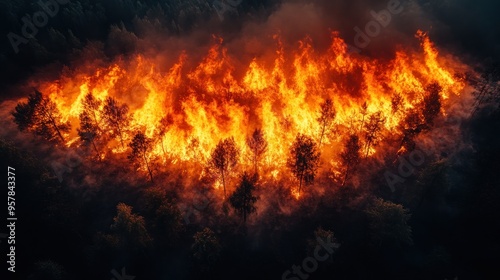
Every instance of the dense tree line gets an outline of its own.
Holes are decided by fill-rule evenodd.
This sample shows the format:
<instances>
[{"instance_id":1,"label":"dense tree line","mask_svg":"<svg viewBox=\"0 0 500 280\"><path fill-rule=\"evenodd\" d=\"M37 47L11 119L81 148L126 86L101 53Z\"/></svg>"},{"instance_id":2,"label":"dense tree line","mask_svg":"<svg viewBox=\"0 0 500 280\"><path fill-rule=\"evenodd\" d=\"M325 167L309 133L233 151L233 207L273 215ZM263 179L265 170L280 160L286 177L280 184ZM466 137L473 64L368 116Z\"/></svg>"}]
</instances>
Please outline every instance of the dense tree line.
<instances>
[{"instance_id":1,"label":"dense tree line","mask_svg":"<svg viewBox=\"0 0 500 280\"><path fill-rule=\"evenodd\" d=\"M139 1L119 0L89 0L53 1L49 0L35 1L22 1L6 0L1 3L0 16L0 33L4 34L0 48L0 64L4 74L0 79L0 84L10 84L14 80L25 78L35 67L42 66L55 61L66 61L72 53L78 53L88 46L88 42L98 41L103 42L106 55L112 56L134 51L140 38L144 38L147 34L154 33L176 36L183 35L211 20L219 21L213 0L194 0L184 1L170 0L166 1L152 0ZM268 0L251 0L242 2L236 10L243 15L265 11L271 11L273 6L280 1ZM43 17L39 15L43 12L46 19L36 25ZM225 17L240 18L235 14L229 14ZM52 3L57 3L57 9ZM41 18L35 19L36 14Z\"/></svg>"}]
</instances>

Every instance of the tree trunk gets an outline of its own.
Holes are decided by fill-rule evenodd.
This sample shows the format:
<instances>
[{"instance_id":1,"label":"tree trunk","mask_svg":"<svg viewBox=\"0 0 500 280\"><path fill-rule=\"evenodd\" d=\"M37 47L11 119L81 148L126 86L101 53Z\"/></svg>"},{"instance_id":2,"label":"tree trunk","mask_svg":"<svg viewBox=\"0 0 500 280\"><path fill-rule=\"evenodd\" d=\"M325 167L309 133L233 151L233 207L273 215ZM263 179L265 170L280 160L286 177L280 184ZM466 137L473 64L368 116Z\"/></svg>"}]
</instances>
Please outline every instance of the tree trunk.
<instances>
[{"instance_id":1,"label":"tree trunk","mask_svg":"<svg viewBox=\"0 0 500 280\"><path fill-rule=\"evenodd\" d=\"M53 120L53 124L56 130L58 135L60 138L63 144L65 141L65 140L56 124L55 123Z\"/></svg>"},{"instance_id":2,"label":"tree trunk","mask_svg":"<svg viewBox=\"0 0 500 280\"><path fill-rule=\"evenodd\" d=\"M166 153L164 147L163 140L163 136L161 136L160 140L161 138L161 142L162 150L165 158L166 160Z\"/></svg>"},{"instance_id":3,"label":"tree trunk","mask_svg":"<svg viewBox=\"0 0 500 280\"><path fill-rule=\"evenodd\" d=\"M121 144L121 145L124 150L124 145L122 133L120 128L118 128L118 131Z\"/></svg>"},{"instance_id":4,"label":"tree trunk","mask_svg":"<svg viewBox=\"0 0 500 280\"><path fill-rule=\"evenodd\" d=\"M341 186L344 187L347 180L348 176L350 170L348 169L350 169L348 165L346 172L343 182Z\"/></svg>"},{"instance_id":5,"label":"tree trunk","mask_svg":"<svg viewBox=\"0 0 500 280\"><path fill-rule=\"evenodd\" d=\"M49 118L53 126L56 131L62 142L63 144L65 141L65 140L55 122L55 120L54 120L52 115L47 113L45 113Z\"/></svg>"},{"instance_id":6,"label":"tree trunk","mask_svg":"<svg viewBox=\"0 0 500 280\"><path fill-rule=\"evenodd\" d=\"M301 187L302 183L303 174L301 174L299 180L299 186L298 195L300 196Z\"/></svg>"},{"instance_id":7,"label":"tree trunk","mask_svg":"<svg viewBox=\"0 0 500 280\"><path fill-rule=\"evenodd\" d=\"M321 149L322 140L324 136L326 125L326 123L324 123L322 127L322 130L320 136L319 146Z\"/></svg>"},{"instance_id":8,"label":"tree trunk","mask_svg":"<svg viewBox=\"0 0 500 280\"><path fill-rule=\"evenodd\" d=\"M226 193L225 178L223 169L221 173L222 175L223 188L224 192L224 201L226 198Z\"/></svg>"},{"instance_id":9,"label":"tree trunk","mask_svg":"<svg viewBox=\"0 0 500 280\"><path fill-rule=\"evenodd\" d=\"M371 141L368 141L366 147L367 145L366 149L365 158L367 158L368 157L369 149L371 145Z\"/></svg>"},{"instance_id":10,"label":"tree trunk","mask_svg":"<svg viewBox=\"0 0 500 280\"><path fill-rule=\"evenodd\" d=\"M148 174L149 172L151 182L154 183L153 178L152 172L149 166L149 163L145 154L144 152L143 157L144 159L148 170Z\"/></svg>"},{"instance_id":11,"label":"tree trunk","mask_svg":"<svg viewBox=\"0 0 500 280\"><path fill-rule=\"evenodd\" d=\"M101 157L98 150L97 151L97 147L96 147L94 139L91 140L93 141L91 141L95 151L96 151L96 152L98 156L99 160L101 160Z\"/></svg>"},{"instance_id":12,"label":"tree trunk","mask_svg":"<svg viewBox=\"0 0 500 280\"><path fill-rule=\"evenodd\" d=\"M257 169L257 157L255 153L254 154L254 172L256 175L258 170Z\"/></svg>"}]
</instances>

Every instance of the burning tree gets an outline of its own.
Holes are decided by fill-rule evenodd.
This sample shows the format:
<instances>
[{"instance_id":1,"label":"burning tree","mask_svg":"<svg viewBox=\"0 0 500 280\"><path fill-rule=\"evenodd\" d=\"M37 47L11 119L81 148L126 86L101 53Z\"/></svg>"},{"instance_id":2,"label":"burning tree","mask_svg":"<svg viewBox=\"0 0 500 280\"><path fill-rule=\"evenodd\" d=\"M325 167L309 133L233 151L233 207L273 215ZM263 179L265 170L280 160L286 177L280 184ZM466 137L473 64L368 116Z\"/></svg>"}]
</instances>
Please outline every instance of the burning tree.
<instances>
[{"instance_id":1,"label":"burning tree","mask_svg":"<svg viewBox=\"0 0 500 280\"><path fill-rule=\"evenodd\" d=\"M320 117L316 120L319 122L320 126L320 134L319 145L321 148L322 141L324 136L328 134L329 130L330 130L336 115L336 112L333 106L333 101L329 98L328 98L320 105L321 109L320 110Z\"/></svg>"},{"instance_id":2,"label":"burning tree","mask_svg":"<svg viewBox=\"0 0 500 280\"><path fill-rule=\"evenodd\" d=\"M101 100L95 98L91 92L88 92L85 96L82 102L83 111L82 114L84 112L89 115L89 116L92 120L95 126L99 128L100 131L100 125L100 121L99 117L100 113L100 108L102 104Z\"/></svg>"},{"instance_id":3,"label":"burning tree","mask_svg":"<svg viewBox=\"0 0 500 280\"><path fill-rule=\"evenodd\" d=\"M407 115L402 125L403 137L401 145L405 150L410 151L414 149L415 145L414 138L423 131L428 130L432 127L434 120L439 114L441 107L441 99L440 95L442 88L439 84L433 83L426 87L426 94L424 97L423 101L417 104L416 108L411 110Z\"/></svg>"},{"instance_id":4,"label":"burning tree","mask_svg":"<svg viewBox=\"0 0 500 280\"><path fill-rule=\"evenodd\" d=\"M368 107L366 102L364 102L361 106L360 113L362 116L361 122L360 129L362 129L364 125L366 114L367 116L367 109Z\"/></svg>"},{"instance_id":5,"label":"burning tree","mask_svg":"<svg viewBox=\"0 0 500 280\"><path fill-rule=\"evenodd\" d=\"M80 127L77 131L80 138L83 142L87 143L92 145L97 154L99 154L96 144L95 140L101 136L101 130L98 119L99 110L101 102L95 98L89 91L85 96L82 102L83 111L79 114Z\"/></svg>"},{"instance_id":6,"label":"burning tree","mask_svg":"<svg viewBox=\"0 0 500 280\"><path fill-rule=\"evenodd\" d=\"M144 135L145 134L141 132L137 132L129 145L132 150L130 155L128 156L129 160L134 161L142 160L146 166L150 177L151 182L153 182L153 176L152 171L150 165L150 161L148 158L148 154L152 148L152 140Z\"/></svg>"},{"instance_id":7,"label":"burning tree","mask_svg":"<svg viewBox=\"0 0 500 280\"><path fill-rule=\"evenodd\" d=\"M103 119L107 127L111 132L112 137L119 138L122 148L124 148L123 134L129 122L128 110L128 106L125 104L119 104L117 100L112 97L108 97L105 102L102 113Z\"/></svg>"},{"instance_id":8,"label":"burning tree","mask_svg":"<svg viewBox=\"0 0 500 280\"><path fill-rule=\"evenodd\" d=\"M258 174L257 173L258 169L258 164L263 154L266 152L267 148L267 142L264 137L263 132L259 129L255 129L251 137L248 137L246 142L252 154L252 160L254 167L254 173Z\"/></svg>"},{"instance_id":9,"label":"burning tree","mask_svg":"<svg viewBox=\"0 0 500 280\"><path fill-rule=\"evenodd\" d=\"M30 131L50 141L50 140L59 139L64 144L65 140L62 133L69 132L70 128L71 128L69 122L62 122L60 113L56 106L57 105L38 91L36 89L34 93L29 95L27 102L22 102L17 105L12 113L14 117L14 122L17 124L20 131Z\"/></svg>"},{"instance_id":10,"label":"burning tree","mask_svg":"<svg viewBox=\"0 0 500 280\"><path fill-rule=\"evenodd\" d=\"M235 140L233 137L219 141L216 147L212 153L209 163L209 167L216 171L221 178L224 190L224 199L226 196L226 177L230 171L234 168L238 161L239 153Z\"/></svg>"},{"instance_id":11,"label":"burning tree","mask_svg":"<svg viewBox=\"0 0 500 280\"><path fill-rule=\"evenodd\" d=\"M426 87L427 94L424 98L423 103L423 120L427 130L432 127L434 119L436 118L440 111L441 107L441 98L440 94L443 88L437 83L433 83Z\"/></svg>"},{"instance_id":12,"label":"burning tree","mask_svg":"<svg viewBox=\"0 0 500 280\"><path fill-rule=\"evenodd\" d=\"M161 146L164 156L166 156L166 152L164 147L164 143L163 139L166 133L167 133L171 126L174 122L173 116L171 114L167 114L167 115L160 119L158 127L156 131L156 133L158 137L160 140Z\"/></svg>"},{"instance_id":13,"label":"burning tree","mask_svg":"<svg viewBox=\"0 0 500 280\"><path fill-rule=\"evenodd\" d=\"M290 155L287 161L287 165L290 169L293 174L299 181L299 188L298 190L299 196L303 181L306 184L311 184L314 180L316 171L319 165L320 153L318 149L317 145L312 138L306 135L302 134L298 134L292 146L290 151Z\"/></svg>"},{"instance_id":14,"label":"burning tree","mask_svg":"<svg viewBox=\"0 0 500 280\"><path fill-rule=\"evenodd\" d=\"M99 130L87 112L82 112L79 116L80 124L80 128L77 129L78 134L81 140L84 142L92 145L96 153L99 154L95 141L99 136Z\"/></svg>"},{"instance_id":15,"label":"burning tree","mask_svg":"<svg viewBox=\"0 0 500 280\"><path fill-rule=\"evenodd\" d=\"M391 98L391 109L392 113L398 113L404 100L401 94L397 93L395 93Z\"/></svg>"},{"instance_id":16,"label":"burning tree","mask_svg":"<svg viewBox=\"0 0 500 280\"><path fill-rule=\"evenodd\" d=\"M381 131L385 122L385 119L380 111L370 115L367 122L365 126L365 132L364 137L366 142L365 147L365 159L368 155L370 147L377 144L379 140L380 134Z\"/></svg>"},{"instance_id":17,"label":"burning tree","mask_svg":"<svg viewBox=\"0 0 500 280\"><path fill-rule=\"evenodd\" d=\"M230 196L229 200L232 207L243 217L243 221L246 222L247 216L252 213L253 213L257 210L254 205L258 198L252 194L255 190L257 178L255 175L251 176L246 172L242 175L240 183L235 192Z\"/></svg>"},{"instance_id":18,"label":"burning tree","mask_svg":"<svg viewBox=\"0 0 500 280\"><path fill-rule=\"evenodd\" d=\"M361 158L360 151L361 147L359 143L359 137L356 135L351 135L345 145L344 150L340 155L341 157L341 162L345 169L345 173L342 185L343 187L347 181L350 177L352 173L356 168L359 163Z\"/></svg>"}]
</instances>

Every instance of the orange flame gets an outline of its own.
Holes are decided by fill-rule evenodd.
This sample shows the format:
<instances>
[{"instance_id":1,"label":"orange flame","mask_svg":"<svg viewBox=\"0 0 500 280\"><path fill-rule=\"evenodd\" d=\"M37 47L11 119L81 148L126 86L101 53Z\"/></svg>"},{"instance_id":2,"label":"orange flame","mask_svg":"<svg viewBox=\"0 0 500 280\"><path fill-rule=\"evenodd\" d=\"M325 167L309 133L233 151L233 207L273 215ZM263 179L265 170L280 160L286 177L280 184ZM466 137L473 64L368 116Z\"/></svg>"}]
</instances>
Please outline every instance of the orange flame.
<instances>
[{"instance_id":1,"label":"orange flame","mask_svg":"<svg viewBox=\"0 0 500 280\"><path fill-rule=\"evenodd\" d=\"M254 128L261 128L268 143L267 151L260 164L268 173L269 178L289 176L289 172L283 171L290 146L298 132L304 133L318 140L320 128L318 121L320 104L327 98L332 99L336 111L335 126L342 136L361 127L360 106L366 101L366 115L381 111L385 118L384 133L394 133L405 116L391 112L391 96L396 93L403 95L402 110L411 109L420 99L426 85L436 81L442 86L442 113L446 113L447 101L452 95L459 95L465 87L465 83L454 76L465 67L458 61L448 56L442 58L425 32L418 31L416 37L420 40L421 52L399 50L390 61L349 54L347 45L337 32L333 32L331 45L325 53L319 53L314 49L312 40L308 37L301 40L295 50L286 49L277 34L275 38L277 43L274 61L253 58L245 69L236 69L236 58L229 56L221 38L214 37L215 43L208 51L207 55L194 67L188 67L186 62L193 59L183 52L169 71L162 72L154 59L138 55L127 61L119 60L107 67L101 67L91 74L77 69L63 75L56 81L42 82L39 89L55 101L64 119L71 122L74 129L71 135L74 140L78 126L78 116L82 110L81 102L85 94L92 92L97 99L103 100L110 95L129 105L132 120L126 134L141 128L148 137L154 138L162 118L168 114L173 115L173 123L160 139L154 139L155 146L150 154L165 161L167 157L175 162L183 162L205 164L218 141L232 136L241 150L240 167L251 168L246 140ZM325 138L323 149L330 149L330 154L339 150L341 137L332 135ZM109 143L107 149L122 154L128 150ZM371 147L367 156L376 155L377 147ZM125 139L131 139L133 135L126 135Z\"/></svg>"}]
</instances>

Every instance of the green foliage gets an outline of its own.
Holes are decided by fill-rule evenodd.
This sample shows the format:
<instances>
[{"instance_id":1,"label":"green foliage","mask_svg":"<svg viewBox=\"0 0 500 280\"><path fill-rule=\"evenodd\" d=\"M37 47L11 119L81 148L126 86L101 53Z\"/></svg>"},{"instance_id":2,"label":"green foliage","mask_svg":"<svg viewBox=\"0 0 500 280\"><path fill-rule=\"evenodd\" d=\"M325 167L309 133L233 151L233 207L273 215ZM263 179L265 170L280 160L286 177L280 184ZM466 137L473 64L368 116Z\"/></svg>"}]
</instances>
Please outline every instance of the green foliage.
<instances>
[{"instance_id":1,"label":"green foliage","mask_svg":"<svg viewBox=\"0 0 500 280\"><path fill-rule=\"evenodd\" d=\"M446 172L449 167L449 163L445 160L438 160L440 161L433 162L424 168L419 174L415 188L420 192L417 196L420 200L420 204L425 200L437 202L444 203L445 197L449 190L450 185L447 176Z\"/></svg>"},{"instance_id":2,"label":"green foliage","mask_svg":"<svg viewBox=\"0 0 500 280\"><path fill-rule=\"evenodd\" d=\"M157 187L146 189L143 199L144 206L149 218L153 220L153 226L159 235L159 240L167 240L167 243L173 244L184 230L184 227L182 221L182 215L174 200L168 197L167 193L163 188Z\"/></svg>"},{"instance_id":3,"label":"green foliage","mask_svg":"<svg viewBox=\"0 0 500 280\"><path fill-rule=\"evenodd\" d=\"M171 241L176 240L184 229L181 212L175 203L165 200L162 204L156 211L155 226L162 234L164 238Z\"/></svg>"},{"instance_id":4,"label":"green foliage","mask_svg":"<svg viewBox=\"0 0 500 280\"><path fill-rule=\"evenodd\" d=\"M35 264L34 272L28 278L28 280L62 280L67 278L64 268L59 264L50 260L45 261L40 261Z\"/></svg>"},{"instance_id":5,"label":"green foliage","mask_svg":"<svg viewBox=\"0 0 500 280\"><path fill-rule=\"evenodd\" d=\"M314 232L314 238L312 239L308 239L307 242L307 254L310 256L314 256L314 252L319 243L318 239L321 239L324 243L328 242L337 243L337 241L334 235L334 232L330 230L326 230L321 227L318 227ZM332 262L332 255L327 259Z\"/></svg>"},{"instance_id":6,"label":"green foliage","mask_svg":"<svg viewBox=\"0 0 500 280\"><path fill-rule=\"evenodd\" d=\"M208 270L219 260L222 248L218 240L213 231L209 228L204 228L203 230L198 232L193 236L194 242L191 247L192 254L194 258L196 263L200 266L201 270Z\"/></svg>"},{"instance_id":7,"label":"green foliage","mask_svg":"<svg viewBox=\"0 0 500 280\"><path fill-rule=\"evenodd\" d=\"M366 211L369 222L370 237L372 244L378 247L387 246L393 246L398 247L404 244L409 245L413 245L412 234L412 228L407 224L411 216L405 208L401 205L397 204L377 198L373 203Z\"/></svg>"},{"instance_id":8,"label":"green foliage","mask_svg":"<svg viewBox=\"0 0 500 280\"><path fill-rule=\"evenodd\" d=\"M111 229L118 238L121 244L125 247L129 246L139 248L144 248L149 245L152 240L146 228L145 220L142 216L132 213L132 207L127 205L123 203L119 203L116 208L117 209L117 213L113 220L113 224L111 225Z\"/></svg>"}]
</instances>

